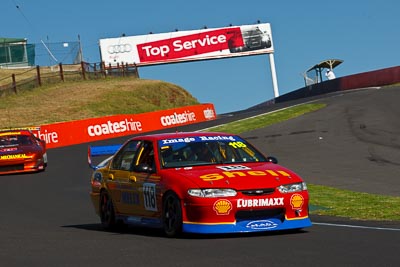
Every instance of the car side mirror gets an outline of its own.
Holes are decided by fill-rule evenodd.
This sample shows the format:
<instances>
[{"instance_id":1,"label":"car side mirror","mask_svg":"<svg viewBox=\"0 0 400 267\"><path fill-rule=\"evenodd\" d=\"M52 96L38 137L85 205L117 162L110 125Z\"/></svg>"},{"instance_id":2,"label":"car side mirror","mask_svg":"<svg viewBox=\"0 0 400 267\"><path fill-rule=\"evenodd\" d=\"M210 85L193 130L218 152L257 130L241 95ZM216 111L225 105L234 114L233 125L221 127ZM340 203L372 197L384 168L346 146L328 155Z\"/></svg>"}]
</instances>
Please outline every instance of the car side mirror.
<instances>
[{"instance_id":1,"label":"car side mirror","mask_svg":"<svg viewBox=\"0 0 400 267\"><path fill-rule=\"evenodd\" d=\"M267 159L267 161L273 163L273 164L277 164L278 163L278 159L272 156L268 156Z\"/></svg>"},{"instance_id":2,"label":"car side mirror","mask_svg":"<svg viewBox=\"0 0 400 267\"><path fill-rule=\"evenodd\" d=\"M133 171L140 172L151 173L153 172L153 168L147 164L145 163L143 163L138 165L133 168Z\"/></svg>"}]
</instances>

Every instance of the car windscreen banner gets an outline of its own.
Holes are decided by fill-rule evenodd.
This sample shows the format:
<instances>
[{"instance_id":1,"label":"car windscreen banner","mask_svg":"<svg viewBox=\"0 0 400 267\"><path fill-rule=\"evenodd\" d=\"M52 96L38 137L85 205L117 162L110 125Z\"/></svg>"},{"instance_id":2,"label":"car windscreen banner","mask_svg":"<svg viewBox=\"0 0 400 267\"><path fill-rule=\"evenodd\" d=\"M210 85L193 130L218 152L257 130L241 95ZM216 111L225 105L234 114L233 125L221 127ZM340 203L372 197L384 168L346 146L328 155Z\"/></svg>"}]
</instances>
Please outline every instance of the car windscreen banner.
<instances>
[{"instance_id":1,"label":"car windscreen banner","mask_svg":"<svg viewBox=\"0 0 400 267\"><path fill-rule=\"evenodd\" d=\"M136 36L126 36L115 38L100 39L99 44L100 44L101 60L107 65L128 64L147 65L180 62L211 59L272 53L274 53L270 23L236 26L221 28L204 29L187 31L178 31L166 33L151 34Z\"/></svg>"}]
</instances>

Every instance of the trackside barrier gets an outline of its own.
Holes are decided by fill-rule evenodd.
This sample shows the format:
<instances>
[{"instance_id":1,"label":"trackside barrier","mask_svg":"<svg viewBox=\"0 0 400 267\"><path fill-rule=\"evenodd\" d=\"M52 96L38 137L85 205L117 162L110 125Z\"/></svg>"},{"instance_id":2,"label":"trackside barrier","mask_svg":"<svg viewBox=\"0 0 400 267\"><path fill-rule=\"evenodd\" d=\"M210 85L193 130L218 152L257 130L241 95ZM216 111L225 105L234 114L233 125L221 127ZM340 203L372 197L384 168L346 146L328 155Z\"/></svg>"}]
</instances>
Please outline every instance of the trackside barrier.
<instances>
[{"instance_id":1,"label":"trackside barrier","mask_svg":"<svg viewBox=\"0 0 400 267\"><path fill-rule=\"evenodd\" d=\"M400 83L400 66L393 67L362 73L341 77L304 87L299 89L280 96L274 99L273 103L279 103L287 101L296 100L302 98L325 94L333 92L342 91L361 88L381 86L389 85L393 84Z\"/></svg>"},{"instance_id":2,"label":"trackside barrier","mask_svg":"<svg viewBox=\"0 0 400 267\"><path fill-rule=\"evenodd\" d=\"M170 128L216 119L216 112L213 104L203 104L152 112L139 114L132 114L109 116L100 118L88 119L66 122L62 122L53 124L41 125L39 130L31 131L38 137L46 141L47 148L54 148L90 142L119 137L143 133Z\"/></svg>"}]
</instances>

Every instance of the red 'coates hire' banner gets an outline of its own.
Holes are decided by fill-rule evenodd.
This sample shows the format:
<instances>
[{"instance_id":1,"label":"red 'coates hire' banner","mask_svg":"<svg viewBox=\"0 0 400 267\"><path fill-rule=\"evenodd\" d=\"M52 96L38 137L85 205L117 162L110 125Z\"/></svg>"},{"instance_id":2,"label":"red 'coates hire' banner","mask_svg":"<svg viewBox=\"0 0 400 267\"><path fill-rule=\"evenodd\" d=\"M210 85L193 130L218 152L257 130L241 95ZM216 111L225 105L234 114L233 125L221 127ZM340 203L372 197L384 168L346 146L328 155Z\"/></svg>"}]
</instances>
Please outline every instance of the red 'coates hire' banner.
<instances>
[{"instance_id":1,"label":"red 'coates hire' banner","mask_svg":"<svg viewBox=\"0 0 400 267\"><path fill-rule=\"evenodd\" d=\"M113 138L144 133L163 129L176 127L216 119L216 114L213 104L202 104L200 105L190 106L153 112L138 114L117 115L99 118L57 123L40 126L40 129L31 131L38 137L46 141L47 148L53 148Z\"/></svg>"}]
</instances>

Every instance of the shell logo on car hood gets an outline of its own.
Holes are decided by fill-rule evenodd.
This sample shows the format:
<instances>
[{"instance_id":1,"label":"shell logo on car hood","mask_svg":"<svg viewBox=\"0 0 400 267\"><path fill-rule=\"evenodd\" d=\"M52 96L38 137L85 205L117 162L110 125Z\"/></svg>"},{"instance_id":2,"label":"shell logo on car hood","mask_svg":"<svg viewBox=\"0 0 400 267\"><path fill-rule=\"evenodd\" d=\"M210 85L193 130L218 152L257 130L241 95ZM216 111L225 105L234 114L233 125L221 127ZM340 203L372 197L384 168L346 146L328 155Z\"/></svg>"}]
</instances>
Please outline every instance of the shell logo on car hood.
<instances>
[{"instance_id":1,"label":"shell logo on car hood","mask_svg":"<svg viewBox=\"0 0 400 267\"><path fill-rule=\"evenodd\" d=\"M277 177L282 176L289 177L292 175L283 170L276 169L266 169L264 170L259 168L255 169L249 167L244 165L234 165L230 166L225 166L217 167L223 171L207 174L202 175L199 177L205 181L213 181L220 180L226 178L230 178L248 176L268 176Z\"/></svg>"},{"instance_id":2,"label":"shell logo on car hood","mask_svg":"<svg viewBox=\"0 0 400 267\"><path fill-rule=\"evenodd\" d=\"M248 186L250 183L254 188L265 187L267 182L272 187L278 186L283 183L296 182L301 182L302 179L289 170L276 164L266 163L253 163L248 165L221 165L210 168L210 166L195 167L176 169L172 172L175 176L179 173L180 177L190 180L200 186L205 186L205 182L207 186L218 187L230 187L239 189L239 188Z\"/></svg>"}]
</instances>

